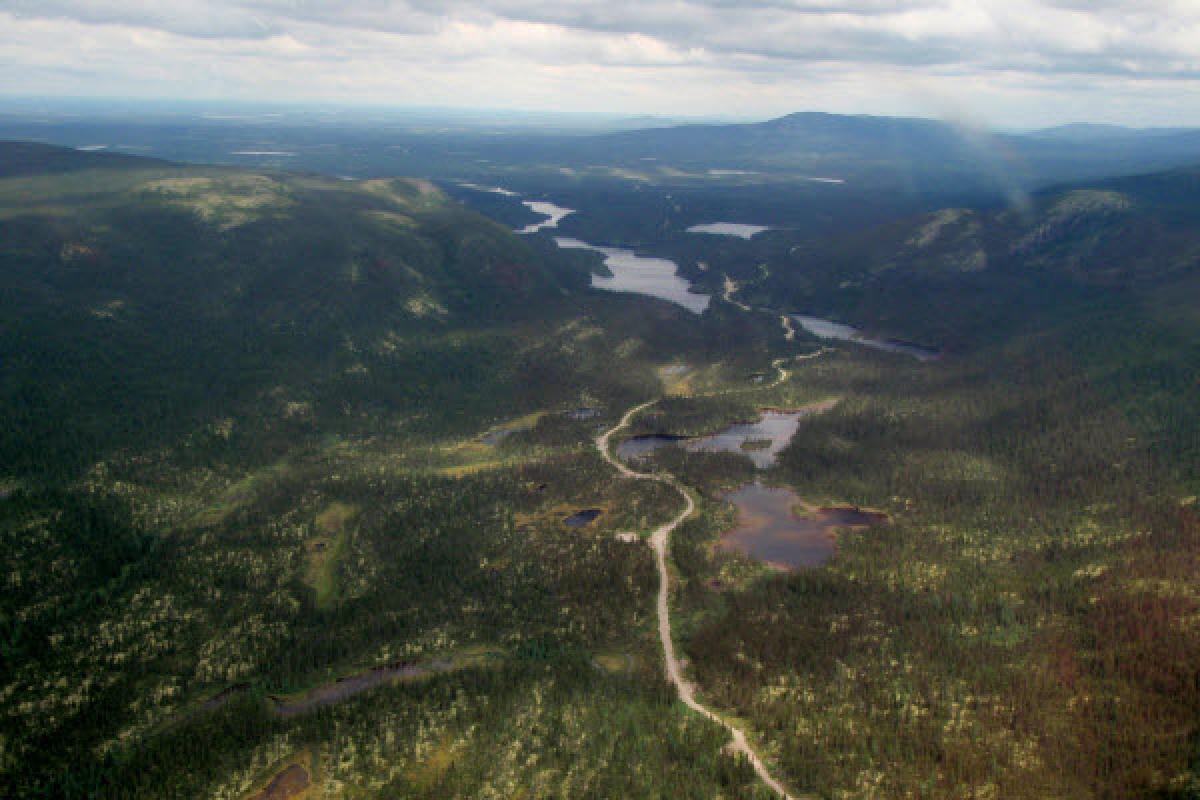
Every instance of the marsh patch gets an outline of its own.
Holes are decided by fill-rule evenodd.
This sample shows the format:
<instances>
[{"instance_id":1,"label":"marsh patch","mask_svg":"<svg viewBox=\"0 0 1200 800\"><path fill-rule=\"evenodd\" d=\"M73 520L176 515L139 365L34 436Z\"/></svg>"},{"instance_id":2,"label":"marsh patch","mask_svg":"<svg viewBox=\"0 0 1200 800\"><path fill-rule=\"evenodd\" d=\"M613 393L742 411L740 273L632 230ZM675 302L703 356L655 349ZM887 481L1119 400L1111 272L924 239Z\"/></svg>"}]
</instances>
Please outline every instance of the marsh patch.
<instances>
[{"instance_id":1,"label":"marsh patch","mask_svg":"<svg viewBox=\"0 0 1200 800\"><path fill-rule=\"evenodd\" d=\"M313 689L294 699L276 699L275 711L279 716L287 718L302 715L326 706L334 705L360 693L394 681L415 679L451 670L454 665L449 659L441 659L424 665L400 664L378 667L345 677Z\"/></svg>"}]
</instances>

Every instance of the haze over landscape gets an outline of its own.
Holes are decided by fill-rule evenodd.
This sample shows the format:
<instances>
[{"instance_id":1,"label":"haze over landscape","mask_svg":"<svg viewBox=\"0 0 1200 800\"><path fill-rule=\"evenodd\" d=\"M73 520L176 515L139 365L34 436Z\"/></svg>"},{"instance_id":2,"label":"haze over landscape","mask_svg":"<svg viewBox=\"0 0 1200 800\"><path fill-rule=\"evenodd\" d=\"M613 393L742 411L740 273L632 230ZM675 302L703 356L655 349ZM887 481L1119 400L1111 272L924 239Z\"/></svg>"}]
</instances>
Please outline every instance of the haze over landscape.
<instances>
[{"instance_id":1,"label":"haze over landscape","mask_svg":"<svg viewBox=\"0 0 1200 800\"><path fill-rule=\"evenodd\" d=\"M1200 8L1188 0L1141 3L1080 3L1067 0L901 0L823 0L763 3L703 0L583 1L552 4L514 0L434 3L406 0L339 6L321 3L238 0L160 4L114 0L93 2L11 0L0 7L0 49L5 65L0 92L39 96L360 103L382 106L468 107L761 118L801 109L943 117L1002 127L1037 127L1079 121L1155 126L1200 125Z\"/></svg>"},{"instance_id":2,"label":"haze over landscape","mask_svg":"<svg viewBox=\"0 0 1200 800\"><path fill-rule=\"evenodd\" d=\"M1200 798L1200 7L1193 2L725 0L396 2L0 2L0 781L3 798L327 798L1071 798Z\"/></svg>"}]
</instances>

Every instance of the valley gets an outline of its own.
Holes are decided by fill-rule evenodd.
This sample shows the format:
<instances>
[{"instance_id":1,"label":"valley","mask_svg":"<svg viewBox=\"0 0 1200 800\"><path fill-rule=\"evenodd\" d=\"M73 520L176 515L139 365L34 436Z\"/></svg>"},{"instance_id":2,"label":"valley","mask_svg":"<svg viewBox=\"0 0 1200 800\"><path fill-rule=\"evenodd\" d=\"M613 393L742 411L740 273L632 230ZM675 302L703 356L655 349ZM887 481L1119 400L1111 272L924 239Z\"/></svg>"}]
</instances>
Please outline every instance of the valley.
<instances>
[{"instance_id":1,"label":"valley","mask_svg":"<svg viewBox=\"0 0 1200 800\"><path fill-rule=\"evenodd\" d=\"M1200 800L1200 0L637 1L389 0L343 4L270 0L11 0L0 7L0 800Z\"/></svg>"},{"instance_id":2,"label":"valley","mask_svg":"<svg viewBox=\"0 0 1200 800\"><path fill-rule=\"evenodd\" d=\"M10 151L0 186L0 346L6 357L0 513L5 544L2 693L5 796L414 797L619 796L721 797L882 796L1122 797L1186 791L1194 772L1196 645L1189 631L1197 546L1194 316L1178 298L1189 284L1187 179L1174 174L1116 181L1128 201L1058 189L1036 199L1036 222L986 210L909 212L881 225L867 208L848 231L824 236L776 218L749 236L687 233L698 208L651 237L622 214L661 202L649 190L584 182L565 187L534 168L468 187L406 179L349 180L262 169L175 165L51 149ZM1097 253L1131 231L1170 261L1124 260L1119 284ZM727 185L690 194L697 207L731 202ZM704 212L706 220L767 218Z\"/></svg>"}]
</instances>

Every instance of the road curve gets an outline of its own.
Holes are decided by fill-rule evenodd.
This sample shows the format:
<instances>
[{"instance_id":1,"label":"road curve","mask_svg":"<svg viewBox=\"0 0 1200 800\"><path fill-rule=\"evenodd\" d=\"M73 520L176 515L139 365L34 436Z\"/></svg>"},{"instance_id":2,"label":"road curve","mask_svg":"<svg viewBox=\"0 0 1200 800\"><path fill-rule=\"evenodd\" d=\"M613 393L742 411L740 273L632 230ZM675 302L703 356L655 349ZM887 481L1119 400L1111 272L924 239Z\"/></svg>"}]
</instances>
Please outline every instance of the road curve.
<instances>
[{"instance_id":1,"label":"road curve","mask_svg":"<svg viewBox=\"0 0 1200 800\"><path fill-rule=\"evenodd\" d=\"M689 708L726 728L732 736L730 749L745 756L763 782L785 800L796 800L770 772L763 761L750 745L743 730L725 720L696 700L694 685L687 681L675 651L672 634L669 603L669 573L667 561L670 534L695 511L695 503L690 494L674 477L664 473L642 473L629 468L611 453L610 440L613 435L627 427L637 414L658 401L651 400L629 409L615 426L596 438L595 443L602 457L624 477L663 483L673 487L684 498L685 506L681 512L653 532L651 542L660 579L657 597L658 628L667 674L683 703ZM786 374L782 367L777 365L783 380Z\"/></svg>"}]
</instances>

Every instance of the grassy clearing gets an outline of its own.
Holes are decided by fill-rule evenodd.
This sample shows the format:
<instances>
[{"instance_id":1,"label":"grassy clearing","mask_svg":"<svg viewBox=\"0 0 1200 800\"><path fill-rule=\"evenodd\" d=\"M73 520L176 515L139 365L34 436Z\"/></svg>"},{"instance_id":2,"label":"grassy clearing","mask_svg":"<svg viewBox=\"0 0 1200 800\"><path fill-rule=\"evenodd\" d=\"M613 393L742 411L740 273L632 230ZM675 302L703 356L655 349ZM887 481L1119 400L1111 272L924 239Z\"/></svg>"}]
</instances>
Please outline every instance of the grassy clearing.
<instances>
[{"instance_id":1,"label":"grassy clearing","mask_svg":"<svg viewBox=\"0 0 1200 800\"><path fill-rule=\"evenodd\" d=\"M602 652L594 655L593 659L600 668L612 675L630 675L636 673L639 668L639 660L637 654L625 652Z\"/></svg>"},{"instance_id":2,"label":"grassy clearing","mask_svg":"<svg viewBox=\"0 0 1200 800\"><path fill-rule=\"evenodd\" d=\"M359 511L357 506L335 501L316 516L316 527L325 534L313 538L305 543L306 557L305 582L314 589L317 609L326 609L338 600L338 569L347 549L351 523Z\"/></svg>"}]
</instances>

